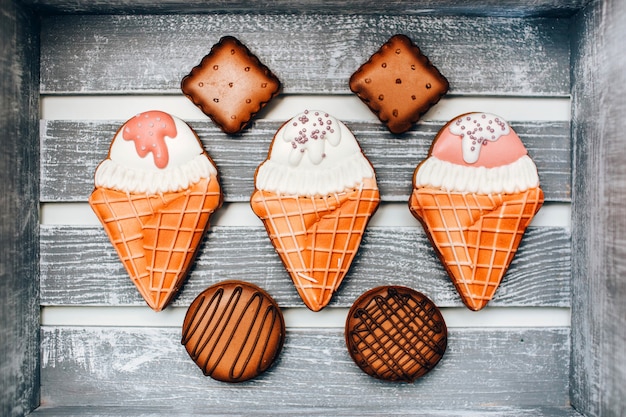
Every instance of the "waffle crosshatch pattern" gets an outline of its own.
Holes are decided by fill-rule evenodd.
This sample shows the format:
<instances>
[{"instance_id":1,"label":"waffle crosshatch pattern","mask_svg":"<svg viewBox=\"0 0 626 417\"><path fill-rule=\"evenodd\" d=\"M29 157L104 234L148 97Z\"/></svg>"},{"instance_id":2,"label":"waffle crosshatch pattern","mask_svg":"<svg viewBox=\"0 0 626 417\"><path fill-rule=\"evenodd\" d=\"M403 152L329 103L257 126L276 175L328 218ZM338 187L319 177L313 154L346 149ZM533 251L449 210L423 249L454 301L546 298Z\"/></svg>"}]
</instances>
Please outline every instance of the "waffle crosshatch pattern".
<instances>
[{"instance_id":1,"label":"waffle crosshatch pattern","mask_svg":"<svg viewBox=\"0 0 626 417\"><path fill-rule=\"evenodd\" d=\"M480 310L491 300L511 262L527 227L543 203L543 191L537 187L522 192L510 194L482 194L453 192L431 188L416 188L411 196L410 205L411 210L428 231L429 236L464 303L472 310Z\"/></svg>"},{"instance_id":2,"label":"waffle crosshatch pattern","mask_svg":"<svg viewBox=\"0 0 626 417\"><path fill-rule=\"evenodd\" d=\"M97 186L89 199L91 206L102 223L132 280L150 307L158 311L167 305L182 284L195 256L194 248L198 247L209 225L209 217L221 205L221 194L217 177L213 176L201 180L183 191L152 194L128 193Z\"/></svg>"},{"instance_id":3,"label":"waffle crosshatch pattern","mask_svg":"<svg viewBox=\"0 0 626 417\"><path fill-rule=\"evenodd\" d=\"M317 197L307 197L257 190L253 195L251 201L254 210L264 223L270 238L304 302L311 309L316 311L326 306L344 278L359 247L366 225L378 206L380 199L375 179L363 179L363 184L354 190Z\"/></svg>"}]
</instances>

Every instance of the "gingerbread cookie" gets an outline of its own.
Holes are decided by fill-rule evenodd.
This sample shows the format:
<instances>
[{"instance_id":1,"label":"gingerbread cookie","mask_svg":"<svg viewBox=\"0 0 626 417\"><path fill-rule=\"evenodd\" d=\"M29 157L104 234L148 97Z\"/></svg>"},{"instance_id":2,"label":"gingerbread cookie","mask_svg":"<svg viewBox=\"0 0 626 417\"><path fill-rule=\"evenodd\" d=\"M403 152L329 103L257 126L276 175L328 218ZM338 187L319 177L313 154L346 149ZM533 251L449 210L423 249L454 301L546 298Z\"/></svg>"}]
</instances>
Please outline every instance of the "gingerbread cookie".
<instances>
[{"instance_id":1,"label":"gingerbread cookie","mask_svg":"<svg viewBox=\"0 0 626 417\"><path fill-rule=\"evenodd\" d=\"M431 148L429 157L416 168L413 180L413 190L409 203L411 212L423 225L426 232L465 305L472 310L480 310L492 299L517 250L525 230L543 203L544 197L540 187L537 169L520 139L507 122L500 117L486 113L468 113L457 117L446 124L438 133Z\"/></svg>"},{"instance_id":2,"label":"gingerbread cookie","mask_svg":"<svg viewBox=\"0 0 626 417\"><path fill-rule=\"evenodd\" d=\"M398 286L381 286L368 291L359 297L350 309L346 322L345 337L348 350L355 363L366 373L377 378L390 381L412 382L433 369L443 356L447 346L447 330L445 322L439 310L432 301L422 294L409 288Z\"/></svg>"},{"instance_id":3,"label":"gingerbread cookie","mask_svg":"<svg viewBox=\"0 0 626 417\"><path fill-rule=\"evenodd\" d=\"M89 203L98 217L132 280L148 305L156 311L162 310L179 290L191 266L209 224L210 215L221 205L222 195L215 165L205 152L197 136L185 122L167 113L159 111L149 111L140 114L126 122L116 134L111 144L108 157L98 165L95 175L95 189L89 198Z\"/></svg>"},{"instance_id":4,"label":"gingerbread cookie","mask_svg":"<svg viewBox=\"0 0 626 417\"><path fill-rule=\"evenodd\" d=\"M257 112L261 110L271 99L277 95L281 87L281 83L275 75L252 54L248 48L235 38L231 36L224 36L217 44L213 46L209 54L204 57L199 65L193 68L189 74L182 79L181 86L183 93L219 126L226 133L232 134L237 133L244 129Z\"/></svg>"},{"instance_id":5,"label":"gingerbread cookie","mask_svg":"<svg viewBox=\"0 0 626 417\"><path fill-rule=\"evenodd\" d=\"M258 168L255 175L255 190L251 198L252 209L263 222L270 238L306 306L313 311L318 311L326 306L346 275L359 248L366 225L377 208L380 200L374 169L363 153L356 139L348 127L325 111L304 111L284 124L274 136L267 159Z\"/></svg>"},{"instance_id":6,"label":"gingerbread cookie","mask_svg":"<svg viewBox=\"0 0 626 417\"><path fill-rule=\"evenodd\" d=\"M392 133L399 134L408 131L418 119L444 96L448 90L449 85L447 80L411 40L406 35L396 35L391 38L365 63L351 76L349 85L351 90L373 111Z\"/></svg>"},{"instance_id":7,"label":"gingerbread cookie","mask_svg":"<svg viewBox=\"0 0 626 417\"><path fill-rule=\"evenodd\" d=\"M281 351L285 336L285 326L283 316L278 306L269 294L255 285L241 281L230 280L216 284L203 291L190 305L184 320L182 331L182 343L193 361L198 365L205 375L224 382L242 382L258 376L271 366Z\"/></svg>"}]
</instances>

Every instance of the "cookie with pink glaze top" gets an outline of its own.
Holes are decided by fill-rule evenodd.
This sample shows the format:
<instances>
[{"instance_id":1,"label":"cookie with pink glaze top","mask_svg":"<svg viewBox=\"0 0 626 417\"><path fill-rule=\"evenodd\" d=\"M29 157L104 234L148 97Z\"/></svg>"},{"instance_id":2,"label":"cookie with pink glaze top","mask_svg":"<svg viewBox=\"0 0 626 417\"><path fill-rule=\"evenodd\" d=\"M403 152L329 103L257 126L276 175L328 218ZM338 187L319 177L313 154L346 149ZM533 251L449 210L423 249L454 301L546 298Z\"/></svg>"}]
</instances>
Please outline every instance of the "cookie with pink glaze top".
<instances>
[{"instance_id":1,"label":"cookie with pink glaze top","mask_svg":"<svg viewBox=\"0 0 626 417\"><path fill-rule=\"evenodd\" d=\"M231 134L238 133L246 127L254 116L273 98L280 92L281 84L277 77L243 44L233 36L225 36L216 44L212 48L209 54L204 57L199 65L193 68L189 74L182 79L181 88L184 94L209 117L223 132Z\"/></svg>"},{"instance_id":2,"label":"cookie with pink glaze top","mask_svg":"<svg viewBox=\"0 0 626 417\"><path fill-rule=\"evenodd\" d=\"M416 167L413 179L413 190L409 203L411 212L422 224L433 246L465 305L472 310L480 310L492 299L506 272L515 254L526 229L544 202L536 167L519 137L503 118L489 113L468 113L454 118L439 131L432 145L429 157Z\"/></svg>"},{"instance_id":3,"label":"cookie with pink glaze top","mask_svg":"<svg viewBox=\"0 0 626 417\"><path fill-rule=\"evenodd\" d=\"M210 216L221 205L222 195L216 167L204 150L195 132L181 119L161 111L146 111L125 122L113 138L107 158L98 165L95 175L95 188L88 201L96 214L134 284L148 305L157 312L168 305L182 285L192 264L209 223Z\"/></svg>"}]
</instances>

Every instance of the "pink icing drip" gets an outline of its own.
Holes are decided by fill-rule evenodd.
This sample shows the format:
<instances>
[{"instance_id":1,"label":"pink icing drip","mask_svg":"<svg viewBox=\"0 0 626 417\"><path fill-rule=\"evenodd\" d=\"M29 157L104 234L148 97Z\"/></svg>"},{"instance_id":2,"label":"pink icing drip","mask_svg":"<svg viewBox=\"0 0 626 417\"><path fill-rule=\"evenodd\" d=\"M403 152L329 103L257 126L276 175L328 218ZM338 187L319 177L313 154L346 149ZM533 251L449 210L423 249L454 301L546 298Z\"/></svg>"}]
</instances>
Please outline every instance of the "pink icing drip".
<instances>
[{"instance_id":1,"label":"pink icing drip","mask_svg":"<svg viewBox=\"0 0 626 417\"><path fill-rule=\"evenodd\" d=\"M457 120L456 118L442 128L436 138L431 151L431 155L441 160L464 166L482 167L491 168L507 165L516 161L523 156L527 154L527 150L516 133L511 129L507 135L500 136L493 142L489 141L487 146L482 145L477 162L469 163L464 160L462 146L462 141L461 137L452 133L449 128L450 124Z\"/></svg>"},{"instance_id":2,"label":"pink icing drip","mask_svg":"<svg viewBox=\"0 0 626 417\"><path fill-rule=\"evenodd\" d=\"M149 111L137 115L126 123L123 129L123 139L130 141L134 141L136 150L138 155L143 158L152 151L155 165L162 170L168 165L169 159L168 149L165 140L166 136L172 138L176 137L177 133L174 119L169 114L159 111Z\"/></svg>"}]
</instances>

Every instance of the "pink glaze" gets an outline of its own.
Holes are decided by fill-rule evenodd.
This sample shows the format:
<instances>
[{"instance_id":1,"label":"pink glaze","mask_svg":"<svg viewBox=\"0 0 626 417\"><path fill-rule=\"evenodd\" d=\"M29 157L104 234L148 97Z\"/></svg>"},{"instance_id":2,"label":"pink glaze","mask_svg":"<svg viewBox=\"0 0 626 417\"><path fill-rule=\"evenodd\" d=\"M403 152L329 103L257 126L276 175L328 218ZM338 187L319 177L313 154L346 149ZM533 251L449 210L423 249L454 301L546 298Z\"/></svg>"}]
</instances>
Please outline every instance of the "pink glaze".
<instances>
[{"instance_id":1,"label":"pink glaze","mask_svg":"<svg viewBox=\"0 0 626 417\"><path fill-rule=\"evenodd\" d=\"M169 159L169 155L167 146L165 142L165 137L175 138L177 133L175 123L172 117L167 113L159 111L149 111L137 115L126 123L123 129L123 139L134 141L136 150L138 155L143 158L149 153L153 153L154 162L157 167L162 169L168 166Z\"/></svg>"},{"instance_id":2,"label":"pink glaze","mask_svg":"<svg viewBox=\"0 0 626 417\"><path fill-rule=\"evenodd\" d=\"M462 144L462 140L461 136L453 134L450 130L450 126L458 119L468 115L463 115L455 118L444 126L439 132L435 140L431 151L431 155L441 160L464 166L492 168L507 165L516 161L521 157L527 154L527 150L516 133L509 127L510 131L508 134L501 136L494 141L485 141L480 147L480 153L477 161L473 163L466 162L463 157Z\"/></svg>"}]
</instances>

